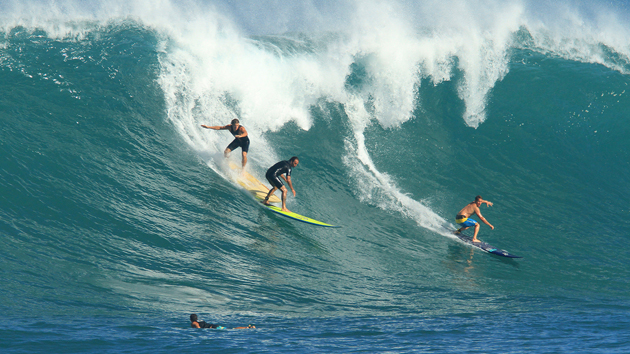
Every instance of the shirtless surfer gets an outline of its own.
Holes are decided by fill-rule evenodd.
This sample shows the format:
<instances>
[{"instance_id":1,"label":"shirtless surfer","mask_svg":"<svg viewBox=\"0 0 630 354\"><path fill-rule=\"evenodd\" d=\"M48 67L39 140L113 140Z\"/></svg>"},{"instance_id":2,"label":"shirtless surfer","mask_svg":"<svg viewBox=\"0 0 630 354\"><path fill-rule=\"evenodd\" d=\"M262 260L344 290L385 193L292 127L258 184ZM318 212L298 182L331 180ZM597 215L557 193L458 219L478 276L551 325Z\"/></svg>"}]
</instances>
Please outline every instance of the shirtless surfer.
<instances>
[{"instance_id":1,"label":"shirtless surfer","mask_svg":"<svg viewBox=\"0 0 630 354\"><path fill-rule=\"evenodd\" d=\"M481 215L479 207L485 202L489 208L493 203L482 199L481 196L476 196L475 200L464 207L456 216L456 223L461 227L455 232L460 233L465 230L472 226L476 227L475 228L474 235L472 241L475 242L480 242L477 238L477 236L480 226L481 225L474 220L469 218L470 215L475 214L486 224L493 230L494 226L492 225Z\"/></svg>"},{"instance_id":2,"label":"shirtless surfer","mask_svg":"<svg viewBox=\"0 0 630 354\"><path fill-rule=\"evenodd\" d=\"M265 199L261 202L266 205L270 205L268 201L272 194L279 188L282 192L282 206L281 210L285 212L289 212L286 206L287 189L279 178L285 179L292 191L295 198L296 193L292 185L291 178L291 174L292 168L294 168L298 165L299 161L298 157L294 156L287 161L281 161L270 167L266 173L266 177L272 187ZM282 175L286 173L286 177Z\"/></svg>"},{"instance_id":3,"label":"shirtless surfer","mask_svg":"<svg viewBox=\"0 0 630 354\"><path fill-rule=\"evenodd\" d=\"M228 145L224 152L224 156L227 158L230 152L236 148L241 147L242 151L242 166L243 171L247 162L247 156L248 150L250 143L246 129L240 124L238 119L233 119L229 125L221 126L212 126L202 125L200 126L207 129L220 130L229 130L235 139Z\"/></svg>"}]
</instances>

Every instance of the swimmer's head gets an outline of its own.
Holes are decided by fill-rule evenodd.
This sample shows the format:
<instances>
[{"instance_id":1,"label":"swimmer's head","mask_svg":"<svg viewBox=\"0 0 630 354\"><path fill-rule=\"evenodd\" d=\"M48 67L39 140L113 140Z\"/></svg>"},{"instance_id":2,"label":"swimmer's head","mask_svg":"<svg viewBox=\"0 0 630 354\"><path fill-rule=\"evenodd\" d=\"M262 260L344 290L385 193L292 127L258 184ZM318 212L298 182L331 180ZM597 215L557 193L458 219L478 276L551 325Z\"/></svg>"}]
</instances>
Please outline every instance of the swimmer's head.
<instances>
[{"instance_id":1,"label":"swimmer's head","mask_svg":"<svg viewBox=\"0 0 630 354\"><path fill-rule=\"evenodd\" d=\"M190 317L191 322L197 322L198 318L196 314L191 314Z\"/></svg>"}]
</instances>

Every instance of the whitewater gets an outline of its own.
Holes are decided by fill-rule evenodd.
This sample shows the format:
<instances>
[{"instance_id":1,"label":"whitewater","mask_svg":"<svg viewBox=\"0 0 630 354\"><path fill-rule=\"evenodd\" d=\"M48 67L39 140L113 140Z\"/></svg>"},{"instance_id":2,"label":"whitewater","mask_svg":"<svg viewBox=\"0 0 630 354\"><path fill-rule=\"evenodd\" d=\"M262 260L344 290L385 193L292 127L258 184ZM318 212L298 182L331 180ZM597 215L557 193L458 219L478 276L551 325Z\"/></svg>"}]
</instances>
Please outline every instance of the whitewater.
<instances>
[{"instance_id":1,"label":"whitewater","mask_svg":"<svg viewBox=\"0 0 630 354\"><path fill-rule=\"evenodd\" d=\"M86 1L0 1L0 319L1 352L169 352L186 349L231 352L415 352L545 352L626 353L630 347L628 246L630 157L628 7L624 2L462 1ZM320 228L273 215L235 183L222 152L233 138L228 132L203 129L201 125L226 125L235 117L246 127L251 141L247 170L265 183L264 172L274 163L297 155L301 162L291 175L297 194L287 201L291 210L343 228ZM452 236L455 214L478 194L495 205L480 210L496 229L482 225L478 238L523 257L512 261L470 248ZM232 327L253 324L253 330L192 330L188 318L193 312L206 321ZM240 149L227 159L239 163Z\"/></svg>"}]
</instances>

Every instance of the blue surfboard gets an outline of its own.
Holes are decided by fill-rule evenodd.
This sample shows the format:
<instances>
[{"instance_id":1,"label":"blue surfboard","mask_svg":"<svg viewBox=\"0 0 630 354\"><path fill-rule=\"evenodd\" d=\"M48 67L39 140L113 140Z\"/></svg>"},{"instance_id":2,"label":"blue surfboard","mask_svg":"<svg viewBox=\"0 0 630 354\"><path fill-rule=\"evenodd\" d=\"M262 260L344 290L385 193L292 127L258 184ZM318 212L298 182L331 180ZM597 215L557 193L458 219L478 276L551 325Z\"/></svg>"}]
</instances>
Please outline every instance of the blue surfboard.
<instances>
[{"instance_id":1,"label":"blue surfboard","mask_svg":"<svg viewBox=\"0 0 630 354\"><path fill-rule=\"evenodd\" d=\"M462 233L458 233L454 232L455 236L465 243L466 243L485 252L493 254L499 256L510 258L522 258L522 257L511 254L507 251L494 247L487 243L483 242L473 242L471 237L466 235Z\"/></svg>"}]
</instances>

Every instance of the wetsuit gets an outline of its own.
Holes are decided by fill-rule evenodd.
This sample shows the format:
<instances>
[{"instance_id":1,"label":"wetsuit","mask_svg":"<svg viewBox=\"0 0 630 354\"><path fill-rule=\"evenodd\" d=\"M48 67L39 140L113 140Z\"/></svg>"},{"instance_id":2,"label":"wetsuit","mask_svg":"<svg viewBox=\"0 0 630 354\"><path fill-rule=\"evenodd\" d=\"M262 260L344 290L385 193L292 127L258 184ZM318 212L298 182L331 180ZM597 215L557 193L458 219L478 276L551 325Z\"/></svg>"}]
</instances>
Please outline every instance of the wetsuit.
<instances>
[{"instance_id":1,"label":"wetsuit","mask_svg":"<svg viewBox=\"0 0 630 354\"><path fill-rule=\"evenodd\" d=\"M284 185L279 176L286 173L287 177L291 176L292 167L289 161L280 161L268 169L265 176L271 185L281 189Z\"/></svg>"},{"instance_id":2,"label":"wetsuit","mask_svg":"<svg viewBox=\"0 0 630 354\"><path fill-rule=\"evenodd\" d=\"M218 329L222 329L225 327L219 325L206 323L205 321L197 321L198 325L199 323L200 328L209 328Z\"/></svg>"},{"instance_id":3,"label":"wetsuit","mask_svg":"<svg viewBox=\"0 0 630 354\"><path fill-rule=\"evenodd\" d=\"M227 148L231 150L229 151L234 151L236 148L241 147L243 152L248 152L248 150L250 143L248 136L244 136L246 137L236 138L229 144ZM238 130L234 131L233 130L232 126L230 126L229 129L230 133L234 136L235 136L239 134ZM239 131L240 129L243 126L239 126Z\"/></svg>"}]
</instances>

